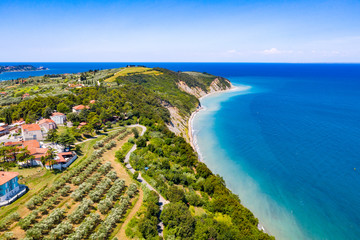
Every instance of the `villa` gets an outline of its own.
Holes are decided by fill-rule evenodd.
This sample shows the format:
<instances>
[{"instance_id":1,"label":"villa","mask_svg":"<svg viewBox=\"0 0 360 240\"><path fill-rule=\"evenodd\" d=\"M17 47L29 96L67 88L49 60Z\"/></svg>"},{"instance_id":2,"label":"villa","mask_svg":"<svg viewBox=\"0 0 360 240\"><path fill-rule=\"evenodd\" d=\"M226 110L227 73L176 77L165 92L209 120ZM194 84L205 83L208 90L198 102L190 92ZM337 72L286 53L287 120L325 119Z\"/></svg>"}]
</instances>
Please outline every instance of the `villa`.
<instances>
[{"instance_id":1,"label":"villa","mask_svg":"<svg viewBox=\"0 0 360 240\"><path fill-rule=\"evenodd\" d=\"M24 185L20 185L18 182L18 177L19 173L15 172L10 172L0 171L0 206L3 206L11 203L26 193L27 189L28 188Z\"/></svg>"},{"instance_id":2,"label":"villa","mask_svg":"<svg viewBox=\"0 0 360 240\"><path fill-rule=\"evenodd\" d=\"M56 159L55 157L56 164L54 164L51 166L48 164L47 163L45 167L48 169L55 169L62 170L70 166L77 158L77 156L75 152L61 152L63 153L58 153Z\"/></svg>"},{"instance_id":3,"label":"villa","mask_svg":"<svg viewBox=\"0 0 360 240\"><path fill-rule=\"evenodd\" d=\"M50 119L54 121L57 125L64 125L66 121L66 115L62 113L58 112L54 112L51 116Z\"/></svg>"},{"instance_id":4,"label":"villa","mask_svg":"<svg viewBox=\"0 0 360 240\"><path fill-rule=\"evenodd\" d=\"M39 121L39 126L43 129L45 133L49 132L49 130L54 129L58 128L57 127L55 121L50 119L43 119Z\"/></svg>"},{"instance_id":5,"label":"villa","mask_svg":"<svg viewBox=\"0 0 360 240\"><path fill-rule=\"evenodd\" d=\"M89 109L89 106L79 105L75 106L72 108L72 110L74 113L78 113L85 109Z\"/></svg>"},{"instance_id":6,"label":"villa","mask_svg":"<svg viewBox=\"0 0 360 240\"><path fill-rule=\"evenodd\" d=\"M22 134L23 140L44 140L42 132L40 126L37 124L23 124L25 125L21 125Z\"/></svg>"}]
</instances>

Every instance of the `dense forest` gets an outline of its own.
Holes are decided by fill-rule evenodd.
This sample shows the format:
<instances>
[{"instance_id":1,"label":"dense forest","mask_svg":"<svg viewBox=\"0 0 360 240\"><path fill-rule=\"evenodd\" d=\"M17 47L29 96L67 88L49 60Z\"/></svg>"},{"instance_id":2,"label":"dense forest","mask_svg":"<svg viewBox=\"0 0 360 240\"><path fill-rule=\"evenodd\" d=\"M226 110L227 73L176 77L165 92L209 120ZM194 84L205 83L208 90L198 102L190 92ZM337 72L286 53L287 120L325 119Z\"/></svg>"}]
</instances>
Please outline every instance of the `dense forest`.
<instances>
[{"instance_id":1,"label":"dense forest","mask_svg":"<svg viewBox=\"0 0 360 240\"><path fill-rule=\"evenodd\" d=\"M151 69L151 74L144 72L119 75L113 73L99 80L97 84L89 80L89 75L95 73L83 73L84 88L74 88L62 94L46 96L39 95L2 108L0 112L0 118L8 124L23 118L28 124L42 118L48 118L54 110L65 113L74 126L70 132L75 136L81 132L91 133L110 122L117 121L121 125L126 125L138 123L147 127L146 135L140 136L134 132L138 149L131 155L130 162L137 171L135 175L139 173L163 196L170 201L160 214L160 207L156 205L158 196L152 192L146 193L145 210L137 218L133 219L127 230L129 236L148 239L159 239L156 226L160 220L165 225L164 239L274 239L257 228L258 221L252 213L242 205L239 197L230 191L221 177L212 173L204 163L198 161L198 156L184 138L177 136L166 127L170 120L170 113L163 103L167 103L177 107L184 116L189 116L200 102L196 97L180 90L177 86L178 81L183 81L190 87L198 87L207 92L212 81L216 78L220 79L221 85L229 87L229 83L223 78L204 73L199 75L172 71L159 68ZM79 113L72 113L72 107L79 104L90 106ZM120 153L116 155L120 162L124 160L124 156ZM88 123L80 129L76 128L82 122ZM89 104L92 99L95 103Z\"/></svg>"}]
</instances>

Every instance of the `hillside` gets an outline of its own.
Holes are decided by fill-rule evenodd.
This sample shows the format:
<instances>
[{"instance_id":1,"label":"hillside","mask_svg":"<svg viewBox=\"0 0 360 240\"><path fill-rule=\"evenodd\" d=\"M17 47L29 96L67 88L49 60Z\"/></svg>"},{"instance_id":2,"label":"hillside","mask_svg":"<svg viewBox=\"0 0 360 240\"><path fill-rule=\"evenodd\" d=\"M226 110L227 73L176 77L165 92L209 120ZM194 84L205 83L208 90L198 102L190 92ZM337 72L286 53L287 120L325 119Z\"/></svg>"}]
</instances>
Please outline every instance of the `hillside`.
<instances>
[{"instance_id":1,"label":"hillside","mask_svg":"<svg viewBox=\"0 0 360 240\"><path fill-rule=\"evenodd\" d=\"M79 74L49 76L11 81L0 85L6 92L8 97L12 97L16 91L32 90L32 94L12 104L3 104L0 113L0 118L8 124L21 119L31 124L42 118L48 118L56 111L65 114L68 121L72 123L69 127L61 126L45 140L57 143L66 143L82 157L63 171L46 170L42 167L21 169L9 154L6 147L1 148L0 163L2 168L22 173L21 182L30 186L30 191L14 203L0 210L0 235L7 236L12 232L14 238L37 239L111 239L122 238L135 239L274 239L257 228L259 222L252 213L242 205L239 198L229 190L221 177L212 173L205 164L198 161L198 156L182 136L186 135L186 122L190 115L199 105L198 97L211 92L231 88L231 83L224 78L205 73L185 72L175 72L160 68L131 67L122 69L94 70ZM159 198L166 199L166 206L159 206ZM139 180L147 182L154 190L140 184ZM145 130L141 134L135 127L142 125ZM45 95L40 89L45 85L49 88ZM74 111L73 107L83 105L82 110ZM119 189L114 196L113 189ZM121 222L126 222L127 226L122 226ZM133 152L126 157L129 150ZM163 226L164 232L159 231Z\"/></svg>"}]
</instances>

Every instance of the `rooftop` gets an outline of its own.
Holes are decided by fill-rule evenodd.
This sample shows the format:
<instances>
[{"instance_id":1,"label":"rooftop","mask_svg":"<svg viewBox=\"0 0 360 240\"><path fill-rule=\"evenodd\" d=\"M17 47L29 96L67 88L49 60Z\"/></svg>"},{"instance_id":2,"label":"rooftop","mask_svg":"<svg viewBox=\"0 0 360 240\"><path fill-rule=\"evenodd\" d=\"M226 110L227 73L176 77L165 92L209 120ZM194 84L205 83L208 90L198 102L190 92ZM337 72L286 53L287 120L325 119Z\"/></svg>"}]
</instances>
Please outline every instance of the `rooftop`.
<instances>
[{"instance_id":1,"label":"rooftop","mask_svg":"<svg viewBox=\"0 0 360 240\"><path fill-rule=\"evenodd\" d=\"M26 124L21 126L22 128L22 130L31 131L36 131L41 130L40 126L37 124Z\"/></svg>"},{"instance_id":2,"label":"rooftop","mask_svg":"<svg viewBox=\"0 0 360 240\"><path fill-rule=\"evenodd\" d=\"M18 176L20 174L16 172L10 172L0 171L0 185L2 185L14 178Z\"/></svg>"},{"instance_id":3,"label":"rooftop","mask_svg":"<svg viewBox=\"0 0 360 240\"><path fill-rule=\"evenodd\" d=\"M66 115L60 112L55 112L51 115L54 116L64 116Z\"/></svg>"},{"instance_id":4,"label":"rooftop","mask_svg":"<svg viewBox=\"0 0 360 240\"><path fill-rule=\"evenodd\" d=\"M46 123L56 123L52 120L50 119L43 119L39 121L39 125Z\"/></svg>"}]
</instances>

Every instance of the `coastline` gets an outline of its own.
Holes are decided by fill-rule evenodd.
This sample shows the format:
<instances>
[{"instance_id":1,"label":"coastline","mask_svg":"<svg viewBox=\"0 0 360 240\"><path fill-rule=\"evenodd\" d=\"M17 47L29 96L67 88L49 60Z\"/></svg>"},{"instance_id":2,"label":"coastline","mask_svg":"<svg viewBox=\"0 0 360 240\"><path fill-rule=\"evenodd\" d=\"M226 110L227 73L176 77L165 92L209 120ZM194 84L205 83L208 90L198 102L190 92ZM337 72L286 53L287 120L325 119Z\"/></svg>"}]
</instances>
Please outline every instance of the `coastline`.
<instances>
[{"instance_id":1,"label":"coastline","mask_svg":"<svg viewBox=\"0 0 360 240\"><path fill-rule=\"evenodd\" d=\"M196 115L201 111L207 109L203 107L202 108L201 103L198 108L194 111L192 113L188 121L188 135L190 144L195 151L198 155L198 161L203 162L204 162L198 145L197 142L196 137L194 134L193 122ZM249 89L247 88L243 88L235 86L231 84L231 88L229 89L209 93L199 98L199 101L204 98L212 95L225 93L235 91L244 91ZM270 234L263 225L259 222L257 228L262 231L265 233Z\"/></svg>"}]
</instances>

